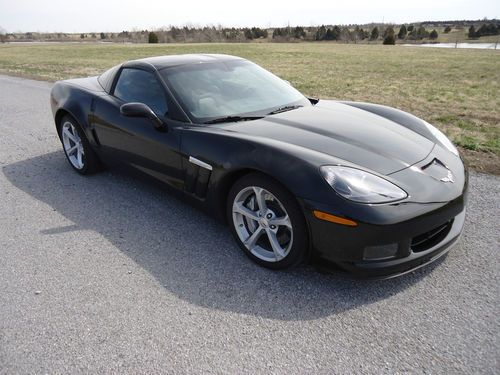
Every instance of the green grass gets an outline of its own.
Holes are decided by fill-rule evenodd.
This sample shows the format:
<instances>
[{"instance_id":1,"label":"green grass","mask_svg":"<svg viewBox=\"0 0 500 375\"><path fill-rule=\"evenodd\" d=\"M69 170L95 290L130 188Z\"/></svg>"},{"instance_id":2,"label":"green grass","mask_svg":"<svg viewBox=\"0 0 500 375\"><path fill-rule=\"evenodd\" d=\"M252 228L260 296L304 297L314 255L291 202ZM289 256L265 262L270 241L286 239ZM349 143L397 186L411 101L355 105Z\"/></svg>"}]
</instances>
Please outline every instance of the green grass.
<instances>
[{"instance_id":1,"label":"green grass","mask_svg":"<svg viewBox=\"0 0 500 375\"><path fill-rule=\"evenodd\" d=\"M122 61L148 56L187 53L223 53L237 55L250 59L289 81L305 94L317 97L375 102L396 107L412 113L438 126L457 144L467 149L500 155L500 51L487 50L445 49L397 46L315 43L181 44L140 45L136 44L69 44L10 44L0 45L0 72L27 76L48 80L56 80L97 74Z\"/></svg>"}]
</instances>

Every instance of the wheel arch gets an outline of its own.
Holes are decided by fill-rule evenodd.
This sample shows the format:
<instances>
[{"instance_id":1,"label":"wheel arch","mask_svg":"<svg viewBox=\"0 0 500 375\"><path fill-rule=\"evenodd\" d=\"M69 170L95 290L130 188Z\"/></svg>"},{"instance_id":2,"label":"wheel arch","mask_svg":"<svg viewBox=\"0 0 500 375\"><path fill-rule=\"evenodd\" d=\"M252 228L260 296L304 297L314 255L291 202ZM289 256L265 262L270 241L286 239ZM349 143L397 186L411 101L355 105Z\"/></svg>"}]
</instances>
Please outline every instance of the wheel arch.
<instances>
[{"instance_id":1,"label":"wheel arch","mask_svg":"<svg viewBox=\"0 0 500 375\"><path fill-rule=\"evenodd\" d=\"M53 89L51 95L53 99L53 104L54 122L59 134L60 120L66 115L70 115L81 127L88 139L90 139L89 134L89 117L91 113L92 101L94 100L92 95L69 85L56 84Z\"/></svg>"},{"instance_id":2,"label":"wheel arch","mask_svg":"<svg viewBox=\"0 0 500 375\"><path fill-rule=\"evenodd\" d=\"M99 145L99 142L96 134L90 127L88 123L88 116L84 114L82 109L76 106L63 106L56 110L54 117L55 124L57 133L60 139L60 131L61 121L64 116L69 116L79 125L88 141L90 142L92 147L95 147Z\"/></svg>"},{"instance_id":3,"label":"wheel arch","mask_svg":"<svg viewBox=\"0 0 500 375\"><path fill-rule=\"evenodd\" d=\"M67 115L69 115L74 118L74 116L72 116L70 112L63 108L59 108L61 109L58 109L54 117L54 120L58 136L61 138L60 132L61 122L62 118Z\"/></svg>"},{"instance_id":4,"label":"wheel arch","mask_svg":"<svg viewBox=\"0 0 500 375\"><path fill-rule=\"evenodd\" d=\"M225 223L227 223L226 213L227 205L227 199L229 192L234 184L241 178L246 175L253 173L263 173L257 169L249 168L241 168L227 173L220 177L215 190L215 205L216 213L218 218Z\"/></svg>"}]
</instances>

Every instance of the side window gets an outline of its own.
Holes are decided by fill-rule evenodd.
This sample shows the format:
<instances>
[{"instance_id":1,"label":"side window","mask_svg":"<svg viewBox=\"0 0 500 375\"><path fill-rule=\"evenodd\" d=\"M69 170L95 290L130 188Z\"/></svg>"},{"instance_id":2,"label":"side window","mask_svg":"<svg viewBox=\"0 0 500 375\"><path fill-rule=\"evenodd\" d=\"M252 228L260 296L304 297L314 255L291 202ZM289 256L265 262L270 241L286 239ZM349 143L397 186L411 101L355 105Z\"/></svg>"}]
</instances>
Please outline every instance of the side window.
<instances>
[{"instance_id":1,"label":"side window","mask_svg":"<svg viewBox=\"0 0 500 375\"><path fill-rule=\"evenodd\" d=\"M113 67L106 71L98 77L98 81L106 92L110 93L112 84L114 80L115 76L119 69L121 65L118 65Z\"/></svg>"},{"instance_id":2,"label":"side window","mask_svg":"<svg viewBox=\"0 0 500 375\"><path fill-rule=\"evenodd\" d=\"M154 75L151 73L140 69L124 68L121 72L114 90L114 95L125 102L140 102L146 104L156 113L163 116L167 114L168 111L166 98L163 90L160 84Z\"/></svg>"}]
</instances>

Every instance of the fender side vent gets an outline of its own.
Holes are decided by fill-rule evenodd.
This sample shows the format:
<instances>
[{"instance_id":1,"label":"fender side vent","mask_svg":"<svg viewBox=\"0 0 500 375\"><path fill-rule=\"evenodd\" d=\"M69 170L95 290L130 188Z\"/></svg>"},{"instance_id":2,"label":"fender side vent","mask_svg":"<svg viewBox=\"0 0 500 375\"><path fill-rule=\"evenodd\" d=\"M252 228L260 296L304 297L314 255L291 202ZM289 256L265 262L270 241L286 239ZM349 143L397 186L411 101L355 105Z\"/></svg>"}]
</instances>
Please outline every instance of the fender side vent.
<instances>
[{"instance_id":1,"label":"fender side vent","mask_svg":"<svg viewBox=\"0 0 500 375\"><path fill-rule=\"evenodd\" d=\"M199 198L205 198L211 173L211 171L194 164L189 163L186 170L185 191L189 193L193 194Z\"/></svg>"}]
</instances>

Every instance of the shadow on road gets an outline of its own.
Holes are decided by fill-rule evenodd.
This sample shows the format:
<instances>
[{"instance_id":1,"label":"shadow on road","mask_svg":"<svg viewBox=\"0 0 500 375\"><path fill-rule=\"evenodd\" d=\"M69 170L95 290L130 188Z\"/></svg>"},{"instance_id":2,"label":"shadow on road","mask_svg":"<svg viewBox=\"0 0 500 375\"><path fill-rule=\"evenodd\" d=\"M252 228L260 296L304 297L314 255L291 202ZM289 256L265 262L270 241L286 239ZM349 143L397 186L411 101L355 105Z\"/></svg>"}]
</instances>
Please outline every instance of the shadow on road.
<instances>
[{"instance_id":1,"label":"shadow on road","mask_svg":"<svg viewBox=\"0 0 500 375\"><path fill-rule=\"evenodd\" d=\"M388 298L419 281L434 269L435 265L400 278L386 281L367 281L350 279L340 275L321 274L311 267L307 266L284 272L271 271L258 267L244 256L231 237L226 227L188 205L164 192L155 186L121 174L106 172L90 177L83 177L73 172L67 163L62 152L55 152L4 166L3 171L8 180L15 186L40 201L46 203L74 224L39 230L44 235L57 235L70 231L90 230L97 232L153 276L166 290L191 303L208 308L223 310L281 320L308 320L330 315ZM92 251L101 251L95 248L82 255L92 257Z\"/></svg>"}]
</instances>

